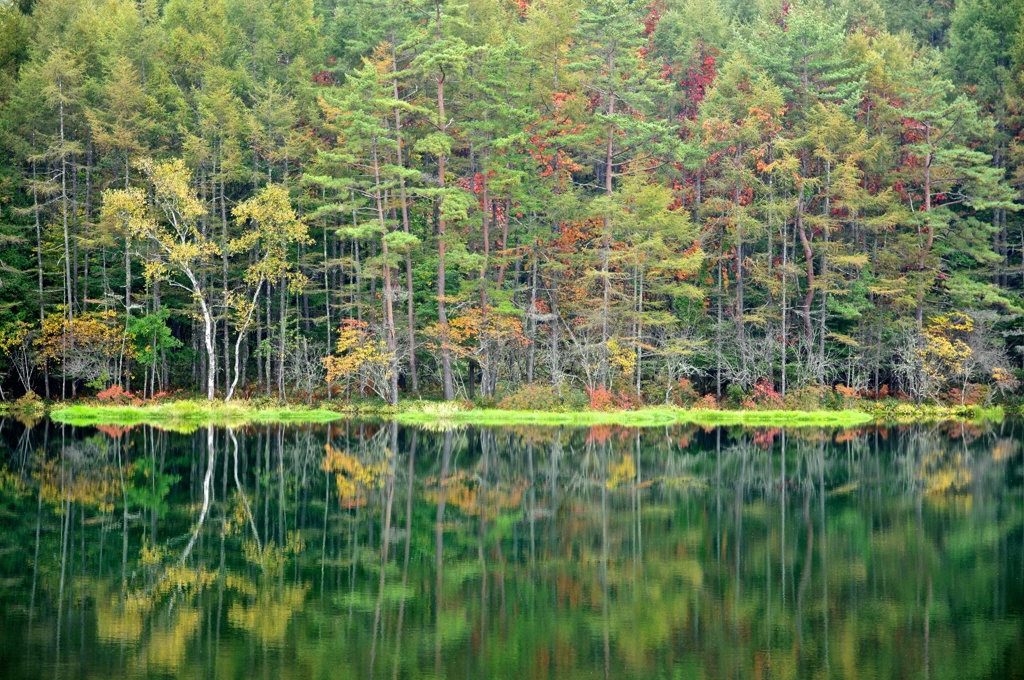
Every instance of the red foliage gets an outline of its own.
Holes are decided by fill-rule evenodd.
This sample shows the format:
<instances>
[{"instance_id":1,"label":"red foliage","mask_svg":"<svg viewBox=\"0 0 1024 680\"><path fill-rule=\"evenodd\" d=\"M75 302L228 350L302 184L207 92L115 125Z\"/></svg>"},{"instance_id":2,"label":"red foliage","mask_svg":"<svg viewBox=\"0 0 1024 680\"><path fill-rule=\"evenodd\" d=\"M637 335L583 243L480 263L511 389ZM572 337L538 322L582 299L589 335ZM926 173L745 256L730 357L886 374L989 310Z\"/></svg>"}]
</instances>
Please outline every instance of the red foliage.
<instances>
[{"instance_id":1,"label":"red foliage","mask_svg":"<svg viewBox=\"0 0 1024 680\"><path fill-rule=\"evenodd\" d=\"M598 386L593 388L587 387L586 390L589 397L591 410L600 411L611 411L615 406L615 401L614 396L610 390L602 386Z\"/></svg>"},{"instance_id":2,"label":"red foliage","mask_svg":"<svg viewBox=\"0 0 1024 680\"><path fill-rule=\"evenodd\" d=\"M662 16L664 9L664 4L663 0L654 0L649 6L649 11L644 20L644 35L650 37L654 32Z\"/></svg>"},{"instance_id":3,"label":"red foliage","mask_svg":"<svg viewBox=\"0 0 1024 680\"><path fill-rule=\"evenodd\" d=\"M130 392L126 391L119 385L112 385L112 386L97 393L96 397L100 402L123 403L134 400L134 395Z\"/></svg>"},{"instance_id":4,"label":"red foliage","mask_svg":"<svg viewBox=\"0 0 1024 680\"><path fill-rule=\"evenodd\" d=\"M706 45L703 41L699 41L693 55L691 57L685 75L680 84L684 91L684 105L680 117L685 119L692 120L696 119L699 106L712 86L717 75L716 66L719 51L715 48Z\"/></svg>"},{"instance_id":5,"label":"red foliage","mask_svg":"<svg viewBox=\"0 0 1024 680\"><path fill-rule=\"evenodd\" d=\"M784 407L784 402L780 394L776 392L772 383L767 378L762 378L753 387L752 393L749 398L744 400L742 404L744 408L757 409L780 409Z\"/></svg>"},{"instance_id":6,"label":"red foliage","mask_svg":"<svg viewBox=\"0 0 1024 680\"><path fill-rule=\"evenodd\" d=\"M318 85L334 85L335 83L333 76L329 71L325 70L317 71L311 76L311 80Z\"/></svg>"},{"instance_id":7,"label":"red foliage","mask_svg":"<svg viewBox=\"0 0 1024 680\"><path fill-rule=\"evenodd\" d=\"M599 411L622 410L631 410L639 406L636 396L631 394L625 390L621 390L614 392L602 386L598 386L593 388L588 387L586 388L590 401L590 406L591 410Z\"/></svg>"},{"instance_id":8,"label":"red foliage","mask_svg":"<svg viewBox=\"0 0 1024 680\"><path fill-rule=\"evenodd\" d=\"M638 398L634 395L624 390L620 390L614 397L615 407L622 410L632 410L638 406L637 402Z\"/></svg>"}]
</instances>

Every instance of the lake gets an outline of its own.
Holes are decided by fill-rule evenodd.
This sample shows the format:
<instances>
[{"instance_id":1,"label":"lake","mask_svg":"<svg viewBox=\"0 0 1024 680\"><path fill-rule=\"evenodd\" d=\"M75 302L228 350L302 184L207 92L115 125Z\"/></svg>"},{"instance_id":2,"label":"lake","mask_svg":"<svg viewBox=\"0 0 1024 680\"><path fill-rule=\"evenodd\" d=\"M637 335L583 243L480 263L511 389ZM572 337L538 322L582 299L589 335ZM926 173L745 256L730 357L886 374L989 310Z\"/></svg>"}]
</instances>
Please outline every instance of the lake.
<instances>
[{"instance_id":1,"label":"lake","mask_svg":"<svg viewBox=\"0 0 1024 680\"><path fill-rule=\"evenodd\" d=\"M7 419L0 427L0 676L6 678L911 678L1024 678L1024 493L1020 421L986 424L943 423L850 429L546 427L421 429L366 422L166 432L148 426L75 428L43 421L30 427Z\"/></svg>"}]
</instances>

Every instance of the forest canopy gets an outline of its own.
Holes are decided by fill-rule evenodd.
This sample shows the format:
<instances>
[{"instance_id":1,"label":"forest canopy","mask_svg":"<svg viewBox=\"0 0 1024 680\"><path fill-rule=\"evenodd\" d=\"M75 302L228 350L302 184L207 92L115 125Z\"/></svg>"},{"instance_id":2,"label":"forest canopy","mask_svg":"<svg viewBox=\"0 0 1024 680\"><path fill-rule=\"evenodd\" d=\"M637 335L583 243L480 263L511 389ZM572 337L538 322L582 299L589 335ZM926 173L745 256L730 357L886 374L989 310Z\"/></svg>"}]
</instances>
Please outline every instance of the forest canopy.
<instances>
[{"instance_id":1,"label":"forest canopy","mask_svg":"<svg viewBox=\"0 0 1024 680\"><path fill-rule=\"evenodd\" d=\"M829 391L851 398L889 396L965 403L1012 397L1022 373L1024 317L1024 0L466 0L0 0L0 369L4 399L31 392L51 397L195 392L211 399L258 394L305 399L374 394L390 402L416 395L545 406L581 394L592 405L797 402Z\"/></svg>"}]
</instances>

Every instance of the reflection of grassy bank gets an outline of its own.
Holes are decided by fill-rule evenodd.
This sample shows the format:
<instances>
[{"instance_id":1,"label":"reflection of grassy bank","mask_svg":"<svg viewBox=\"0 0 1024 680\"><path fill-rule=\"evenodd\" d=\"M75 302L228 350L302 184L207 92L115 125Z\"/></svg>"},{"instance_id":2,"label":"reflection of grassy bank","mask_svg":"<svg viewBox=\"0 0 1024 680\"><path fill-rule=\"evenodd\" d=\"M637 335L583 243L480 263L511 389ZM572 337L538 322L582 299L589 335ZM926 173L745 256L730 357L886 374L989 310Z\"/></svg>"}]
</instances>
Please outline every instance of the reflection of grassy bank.
<instances>
[{"instance_id":1,"label":"reflection of grassy bank","mask_svg":"<svg viewBox=\"0 0 1024 680\"><path fill-rule=\"evenodd\" d=\"M54 421L76 426L150 424L177 430L190 430L203 425L238 426L249 424L282 422L291 423L326 422L342 418L343 414L334 411L293 406L279 406L263 407L243 401L225 403L218 401L211 402L189 400L145 405L58 405L49 415Z\"/></svg>"}]
</instances>

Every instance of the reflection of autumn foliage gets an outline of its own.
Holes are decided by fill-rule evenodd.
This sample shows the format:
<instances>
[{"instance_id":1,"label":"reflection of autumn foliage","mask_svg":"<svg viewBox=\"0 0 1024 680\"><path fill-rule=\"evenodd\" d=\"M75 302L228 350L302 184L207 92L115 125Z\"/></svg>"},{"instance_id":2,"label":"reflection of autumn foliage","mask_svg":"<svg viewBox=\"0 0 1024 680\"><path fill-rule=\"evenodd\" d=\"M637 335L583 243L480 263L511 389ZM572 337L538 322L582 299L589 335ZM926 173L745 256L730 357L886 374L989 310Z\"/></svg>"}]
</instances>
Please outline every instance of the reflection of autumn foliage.
<instances>
[{"instance_id":1,"label":"reflection of autumn foliage","mask_svg":"<svg viewBox=\"0 0 1024 680\"><path fill-rule=\"evenodd\" d=\"M608 478L606 482L606 487L611 490L616 488L623 483L633 481L636 477L636 467L633 458L630 454L624 454L622 460L618 463L610 465L608 469Z\"/></svg>"},{"instance_id":2,"label":"reflection of autumn foliage","mask_svg":"<svg viewBox=\"0 0 1024 680\"><path fill-rule=\"evenodd\" d=\"M848 429L842 430L836 433L834 440L836 444L843 444L849 442L857 441L864 433L863 429L857 428Z\"/></svg>"},{"instance_id":3,"label":"reflection of autumn foliage","mask_svg":"<svg viewBox=\"0 0 1024 680\"><path fill-rule=\"evenodd\" d=\"M33 476L39 481L44 501L55 506L68 502L81 504L88 507L96 507L105 512L113 511L115 501L121 497L121 491L117 470L106 464L76 466L73 471L64 470L59 460L46 460ZM134 474L134 465L127 465L124 471L126 478Z\"/></svg>"},{"instance_id":4,"label":"reflection of autumn foliage","mask_svg":"<svg viewBox=\"0 0 1024 680\"><path fill-rule=\"evenodd\" d=\"M994 461L999 462L1010 459L1018 451L1019 445L1016 439L1010 438L999 438L992 447L992 457Z\"/></svg>"},{"instance_id":5,"label":"reflection of autumn foliage","mask_svg":"<svg viewBox=\"0 0 1024 680\"><path fill-rule=\"evenodd\" d=\"M323 471L334 474L340 501L343 507L351 508L366 504L364 490L372 488L379 488L387 471L387 460L374 464L364 464L354 455L327 444L325 448L326 456L321 466Z\"/></svg>"},{"instance_id":6,"label":"reflection of autumn foliage","mask_svg":"<svg viewBox=\"0 0 1024 680\"><path fill-rule=\"evenodd\" d=\"M921 462L919 470L919 478L923 484L926 492L930 494L943 494L949 492L958 493L969 485L972 479L972 473L961 452L950 453L939 450L934 450L925 455Z\"/></svg>"},{"instance_id":7,"label":"reflection of autumn foliage","mask_svg":"<svg viewBox=\"0 0 1024 680\"><path fill-rule=\"evenodd\" d=\"M135 428L135 425L122 426L116 425L96 425L94 428L112 438L117 439L124 435Z\"/></svg>"},{"instance_id":8,"label":"reflection of autumn foliage","mask_svg":"<svg viewBox=\"0 0 1024 680\"><path fill-rule=\"evenodd\" d=\"M265 645L279 646L284 642L290 620L294 614L302 609L309 587L307 583L300 585L286 585L280 589L275 588L268 592L262 592L250 602L245 603L233 602L228 611L228 620L232 626L244 630Z\"/></svg>"},{"instance_id":9,"label":"reflection of autumn foliage","mask_svg":"<svg viewBox=\"0 0 1024 680\"><path fill-rule=\"evenodd\" d=\"M983 430L977 423L969 422L964 422L950 421L943 424L941 429L945 435L954 440L961 439L968 443L973 442L983 435Z\"/></svg>"},{"instance_id":10,"label":"reflection of autumn foliage","mask_svg":"<svg viewBox=\"0 0 1024 680\"><path fill-rule=\"evenodd\" d=\"M590 426L586 442L589 444L593 443L598 445L606 443L610 441L615 431L615 426L606 425Z\"/></svg>"},{"instance_id":11,"label":"reflection of autumn foliage","mask_svg":"<svg viewBox=\"0 0 1024 680\"><path fill-rule=\"evenodd\" d=\"M597 425L589 428L586 443L603 444L609 442L614 437L621 442L632 441L636 433L636 429L628 427L616 425Z\"/></svg>"},{"instance_id":12,"label":"reflection of autumn foliage","mask_svg":"<svg viewBox=\"0 0 1024 680\"><path fill-rule=\"evenodd\" d=\"M477 516L485 509L488 516L493 516L502 511L518 508L521 504L523 491L526 487L525 481L520 480L483 489L479 479L462 470L439 482L436 478L427 480L428 488L424 493L425 500L435 504L439 503L443 494L446 504L456 506L466 515Z\"/></svg>"},{"instance_id":13,"label":"reflection of autumn foliage","mask_svg":"<svg viewBox=\"0 0 1024 680\"><path fill-rule=\"evenodd\" d=\"M769 450L772 446L776 437L780 435L782 431L782 428L769 428L757 430L753 433L753 444L765 450Z\"/></svg>"}]
</instances>

